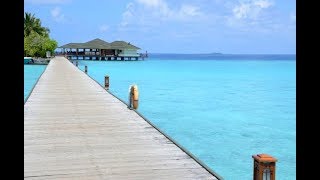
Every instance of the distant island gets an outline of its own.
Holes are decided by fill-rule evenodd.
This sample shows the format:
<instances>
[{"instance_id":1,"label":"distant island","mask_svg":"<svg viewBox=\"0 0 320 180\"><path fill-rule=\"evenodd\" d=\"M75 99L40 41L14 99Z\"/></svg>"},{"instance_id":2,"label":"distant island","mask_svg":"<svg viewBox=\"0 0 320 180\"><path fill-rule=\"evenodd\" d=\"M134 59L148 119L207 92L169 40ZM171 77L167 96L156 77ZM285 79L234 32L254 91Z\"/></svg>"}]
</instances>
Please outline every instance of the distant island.
<instances>
[{"instance_id":1,"label":"distant island","mask_svg":"<svg viewBox=\"0 0 320 180\"><path fill-rule=\"evenodd\" d=\"M217 55L221 55L223 54L218 52L214 52L212 53L208 53L211 54Z\"/></svg>"}]
</instances>

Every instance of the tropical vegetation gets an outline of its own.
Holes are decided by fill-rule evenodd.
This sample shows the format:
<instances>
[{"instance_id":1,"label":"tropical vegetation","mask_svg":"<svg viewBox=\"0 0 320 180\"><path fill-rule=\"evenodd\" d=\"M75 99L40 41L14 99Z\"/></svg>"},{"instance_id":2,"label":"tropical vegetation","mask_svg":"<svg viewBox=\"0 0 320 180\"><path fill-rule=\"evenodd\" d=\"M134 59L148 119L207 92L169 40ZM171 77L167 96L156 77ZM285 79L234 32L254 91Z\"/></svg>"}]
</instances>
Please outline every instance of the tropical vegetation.
<instances>
[{"instance_id":1,"label":"tropical vegetation","mask_svg":"<svg viewBox=\"0 0 320 180\"><path fill-rule=\"evenodd\" d=\"M37 19L33 14L26 12L24 16L24 56L37 57L46 57L46 52L49 51L53 54L55 49L56 49L58 44L55 40L50 38L49 36L50 30L46 27L41 26L41 21L38 17Z\"/></svg>"}]
</instances>

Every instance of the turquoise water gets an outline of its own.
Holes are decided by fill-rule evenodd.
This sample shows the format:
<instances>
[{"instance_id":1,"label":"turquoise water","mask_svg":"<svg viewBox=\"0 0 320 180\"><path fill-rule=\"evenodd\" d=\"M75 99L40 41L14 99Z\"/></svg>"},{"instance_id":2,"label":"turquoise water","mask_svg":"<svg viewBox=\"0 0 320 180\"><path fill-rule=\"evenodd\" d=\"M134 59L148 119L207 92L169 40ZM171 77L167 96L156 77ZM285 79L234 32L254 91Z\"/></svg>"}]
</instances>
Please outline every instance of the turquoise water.
<instances>
[{"instance_id":1,"label":"turquoise water","mask_svg":"<svg viewBox=\"0 0 320 180\"><path fill-rule=\"evenodd\" d=\"M296 92L296 61L290 57L236 57L203 57L177 56L169 55L164 57L156 56L145 61L135 61L131 62L125 61L116 62L94 61L79 61L79 68L84 70L84 65L88 65L88 74L103 85L105 74L110 75L110 91L127 102L128 97L128 90L130 85L136 83L139 89L139 111L162 130L178 142L225 179L236 180L240 179L251 180L253 165L252 154L265 153L272 155L278 159L276 170L276 179L287 180L296 179Z\"/></svg>"},{"instance_id":2,"label":"turquoise water","mask_svg":"<svg viewBox=\"0 0 320 180\"><path fill-rule=\"evenodd\" d=\"M88 74L103 85L104 75L108 74L110 78L110 91L127 102L129 85L136 83L139 88L140 97L138 110L151 121L195 155L225 179L252 179L253 162L251 155L259 153L268 153L279 159L277 163L277 179L286 180L295 179L296 157L295 148L296 133L295 98L296 85L295 76L295 61L227 60L170 60L148 59L147 61L129 62L111 62L83 61L79 63L81 69L84 70L84 65L88 65Z\"/></svg>"},{"instance_id":3,"label":"turquoise water","mask_svg":"<svg viewBox=\"0 0 320 180\"><path fill-rule=\"evenodd\" d=\"M24 100L26 100L26 99L30 93L35 84L42 73L45 70L46 66L47 65L31 65L25 64L24 67Z\"/></svg>"}]
</instances>

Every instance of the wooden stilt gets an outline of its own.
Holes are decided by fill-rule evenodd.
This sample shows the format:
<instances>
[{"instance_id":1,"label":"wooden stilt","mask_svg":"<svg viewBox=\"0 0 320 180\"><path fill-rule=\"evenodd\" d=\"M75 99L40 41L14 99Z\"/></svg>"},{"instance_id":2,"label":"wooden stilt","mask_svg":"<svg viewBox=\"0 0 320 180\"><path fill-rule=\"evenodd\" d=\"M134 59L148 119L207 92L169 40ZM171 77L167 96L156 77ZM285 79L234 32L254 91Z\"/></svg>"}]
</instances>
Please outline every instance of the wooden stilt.
<instances>
[{"instance_id":1,"label":"wooden stilt","mask_svg":"<svg viewBox=\"0 0 320 180\"><path fill-rule=\"evenodd\" d=\"M105 89L108 90L109 90L109 76L107 74L105 77Z\"/></svg>"}]
</instances>

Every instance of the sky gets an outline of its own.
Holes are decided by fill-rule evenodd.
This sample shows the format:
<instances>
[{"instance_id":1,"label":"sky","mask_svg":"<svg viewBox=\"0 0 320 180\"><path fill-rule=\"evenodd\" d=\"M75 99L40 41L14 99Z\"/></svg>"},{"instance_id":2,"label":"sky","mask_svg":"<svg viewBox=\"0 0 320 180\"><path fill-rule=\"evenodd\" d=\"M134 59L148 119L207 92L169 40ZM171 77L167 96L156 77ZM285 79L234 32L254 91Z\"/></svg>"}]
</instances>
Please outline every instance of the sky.
<instances>
[{"instance_id":1,"label":"sky","mask_svg":"<svg viewBox=\"0 0 320 180\"><path fill-rule=\"evenodd\" d=\"M32 14L41 19L42 25L50 29L50 37L56 40L59 46L72 42L78 42L82 43L97 38L110 42L117 40L123 40L141 48L140 52L157 53L214 53L237 54L296 54L296 0L173 0L59 0L24 0L24 11Z\"/></svg>"}]
</instances>

